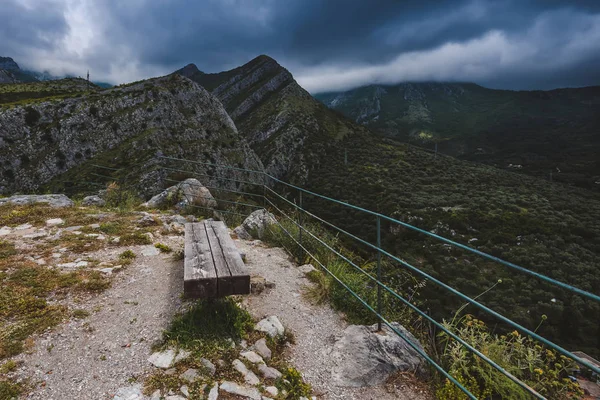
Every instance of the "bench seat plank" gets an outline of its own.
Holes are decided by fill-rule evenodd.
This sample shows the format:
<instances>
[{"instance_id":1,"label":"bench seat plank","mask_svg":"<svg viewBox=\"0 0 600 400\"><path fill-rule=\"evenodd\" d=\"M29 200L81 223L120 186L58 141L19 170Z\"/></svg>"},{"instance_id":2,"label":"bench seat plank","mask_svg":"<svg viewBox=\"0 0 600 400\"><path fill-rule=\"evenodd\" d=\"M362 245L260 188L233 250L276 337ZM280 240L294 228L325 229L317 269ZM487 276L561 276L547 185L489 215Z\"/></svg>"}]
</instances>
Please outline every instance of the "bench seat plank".
<instances>
[{"instance_id":1,"label":"bench seat plank","mask_svg":"<svg viewBox=\"0 0 600 400\"><path fill-rule=\"evenodd\" d=\"M186 297L199 298L209 298L220 297L237 294L250 294L250 276L233 241L230 236L224 223L220 221L204 221L199 223L190 223L185 225L184 293Z\"/></svg>"},{"instance_id":2,"label":"bench seat plank","mask_svg":"<svg viewBox=\"0 0 600 400\"><path fill-rule=\"evenodd\" d=\"M218 292L217 277L214 262L209 244L205 227L203 223L191 223L185 225L185 242L184 281L184 293L187 297L202 298L217 297Z\"/></svg>"}]
</instances>

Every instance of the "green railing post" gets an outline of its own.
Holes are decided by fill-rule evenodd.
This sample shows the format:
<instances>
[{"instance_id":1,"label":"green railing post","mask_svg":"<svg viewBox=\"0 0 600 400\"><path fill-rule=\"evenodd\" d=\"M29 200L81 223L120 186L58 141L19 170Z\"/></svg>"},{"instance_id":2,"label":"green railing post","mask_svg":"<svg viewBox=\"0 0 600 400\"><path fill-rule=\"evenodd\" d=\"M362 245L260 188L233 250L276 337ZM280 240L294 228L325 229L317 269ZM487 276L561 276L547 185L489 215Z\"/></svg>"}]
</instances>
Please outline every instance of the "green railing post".
<instances>
[{"instance_id":1,"label":"green railing post","mask_svg":"<svg viewBox=\"0 0 600 400\"><path fill-rule=\"evenodd\" d=\"M302 260L302 254L303 256L302 247L302 231L303 231L302 227L303 221L303 206L302 195L302 191L300 191L299 194L299 247L298 260L301 264Z\"/></svg>"},{"instance_id":2,"label":"green railing post","mask_svg":"<svg viewBox=\"0 0 600 400\"><path fill-rule=\"evenodd\" d=\"M377 255L377 282L378 280L377 289L377 311L379 315L382 315L382 301L381 282L382 278L381 273L381 253L379 250L381 247L381 228L380 217L378 216L376 217L377 237L377 249L378 247ZM382 325L381 318L379 318L378 325L378 330L381 331Z\"/></svg>"}]
</instances>

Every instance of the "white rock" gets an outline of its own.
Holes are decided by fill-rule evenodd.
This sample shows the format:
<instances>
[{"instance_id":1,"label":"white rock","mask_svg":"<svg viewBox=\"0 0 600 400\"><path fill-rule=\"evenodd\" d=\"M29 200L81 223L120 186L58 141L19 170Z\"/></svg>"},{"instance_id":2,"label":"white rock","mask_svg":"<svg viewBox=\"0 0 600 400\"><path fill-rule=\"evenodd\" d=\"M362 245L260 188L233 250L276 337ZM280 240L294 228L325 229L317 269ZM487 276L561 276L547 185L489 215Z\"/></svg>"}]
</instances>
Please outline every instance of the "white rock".
<instances>
[{"instance_id":1,"label":"white rock","mask_svg":"<svg viewBox=\"0 0 600 400\"><path fill-rule=\"evenodd\" d=\"M9 227L5 226L0 229L0 236L5 236L10 234L11 232L12 234L12 229Z\"/></svg>"},{"instance_id":2,"label":"white rock","mask_svg":"<svg viewBox=\"0 0 600 400\"><path fill-rule=\"evenodd\" d=\"M144 256L155 256L160 254L160 250L155 247L151 245L147 245L149 246L144 246L143 250L142 248L141 254Z\"/></svg>"},{"instance_id":3,"label":"white rock","mask_svg":"<svg viewBox=\"0 0 600 400\"><path fill-rule=\"evenodd\" d=\"M240 354L241 356L249 361L254 364L260 363L264 363L264 361L261 356L260 356L256 353L253 351L247 351L245 352L241 352Z\"/></svg>"},{"instance_id":4,"label":"white rock","mask_svg":"<svg viewBox=\"0 0 600 400\"><path fill-rule=\"evenodd\" d=\"M22 224L14 228L16 230L24 230L29 229L33 227L31 224L27 223L23 224Z\"/></svg>"},{"instance_id":5,"label":"white rock","mask_svg":"<svg viewBox=\"0 0 600 400\"><path fill-rule=\"evenodd\" d=\"M263 398L257 388L250 388L243 386L237 384L237 383L226 381L220 384L219 389L223 391L228 393L246 397L255 400L260 400Z\"/></svg>"},{"instance_id":6,"label":"white rock","mask_svg":"<svg viewBox=\"0 0 600 400\"><path fill-rule=\"evenodd\" d=\"M307 274L311 272L316 270L316 268L311 264L306 264L299 267L300 272L304 273L302 274Z\"/></svg>"},{"instance_id":7,"label":"white rock","mask_svg":"<svg viewBox=\"0 0 600 400\"><path fill-rule=\"evenodd\" d=\"M91 224L88 226L92 229L98 229L100 228L100 224L96 223L92 224Z\"/></svg>"},{"instance_id":8,"label":"white rock","mask_svg":"<svg viewBox=\"0 0 600 400\"><path fill-rule=\"evenodd\" d=\"M258 322L255 326L255 330L267 333L270 337L283 336L285 331L285 329L279 320L277 316L270 316Z\"/></svg>"},{"instance_id":9,"label":"white rock","mask_svg":"<svg viewBox=\"0 0 600 400\"><path fill-rule=\"evenodd\" d=\"M150 398L150 400L160 400L161 396L161 394L160 390L155 390L157 391L153 392Z\"/></svg>"},{"instance_id":10,"label":"white rock","mask_svg":"<svg viewBox=\"0 0 600 400\"><path fill-rule=\"evenodd\" d=\"M243 375L245 382L251 385L256 385L260 382L257 376L251 371L238 359L237 359L232 362L233 367L239 372Z\"/></svg>"},{"instance_id":11,"label":"white rock","mask_svg":"<svg viewBox=\"0 0 600 400\"><path fill-rule=\"evenodd\" d=\"M246 232L253 237L257 239L263 239L265 233L269 226L276 224L276 220L274 216L265 209L260 209L253 212L245 219L241 225Z\"/></svg>"},{"instance_id":12,"label":"white rock","mask_svg":"<svg viewBox=\"0 0 600 400\"><path fill-rule=\"evenodd\" d=\"M52 219L46 220L46 226L51 227L62 225L66 222L63 219L59 218L56 218Z\"/></svg>"},{"instance_id":13,"label":"white rock","mask_svg":"<svg viewBox=\"0 0 600 400\"><path fill-rule=\"evenodd\" d=\"M184 386L181 386L180 390L181 392L185 397L189 397L189 390L187 386L186 385L182 385Z\"/></svg>"},{"instance_id":14,"label":"white rock","mask_svg":"<svg viewBox=\"0 0 600 400\"><path fill-rule=\"evenodd\" d=\"M274 397L277 397L279 393L279 390L274 386L267 386L266 388L265 386L265 391Z\"/></svg>"},{"instance_id":15,"label":"white rock","mask_svg":"<svg viewBox=\"0 0 600 400\"><path fill-rule=\"evenodd\" d=\"M71 226L63 229L66 231L71 232L80 230L83 227L81 226Z\"/></svg>"},{"instance_id":16,"label":"white rock","mask_svg":"<svg viewBox=\"0 0 600 400\"><path fill-rule=\"evenodd\" d=\"M203 366L207 369L211 376L215 374L216 372L216 368L214 364L209 360L205 358L201 358L201 360L200 360Z\"/></svg>"},{"instance_id":17,"label":"white rock","mask_svg":"<svg viewBox=\"0 0 600 400\"><path fill-rule=\"evenodd\" d=\"M272 353L268 346L267 347L266 339L263 338L259 340L253 345L253 349L264 359L270 359L272 355Z\"/></svg>"},{"instance_id":18,"label":"white rock","mask_svg":"<svg viewBox=\"0 0 600 400\"><path fill-rule=\"evenodd\" d=\"M23 238L30 239L36 239L44 237L48 235L46 232L42 231L36 233L25 235L23 235Z\"/></svg>"},{"instance_id":19,"label":"white rock","mask_svg":"<svg viewBox=\"0 0 600 400\"><path fill-rule=\"evenodd\" d=\"M100 272L108 275L111 275L114 269L115 268L101 268L103 269L99 269Z\"/></svg>"},{"instance_id":20,"label":"white rock","mask_svg":"<svg viewBox=\"0 0 600 400\"><path fill-rule=\"evenodd\" d=\"M70 207L74 205L73 201L63 194L48 194L44 195L16 195L11 197L5 198L0 199L0 205L11 203L17 205L22 205L40 203L46 203L53 207Z\"/></svg>"},{"instance_id":21,"label":"white rock","mask_svg":"<svg viewBox=\"0 0 600 400\"><path fill-rule=\"evenodd\" d=\"M114 243L119 243L120 241L120 237L114 237L111 241Z\"/></svg>"},{"instance_id":22,"label":"white rock","mask_svg":"<svg viewBox=\"0 0 600 400\"><path fill-rule=\"evenodd\" d=\"M183 350L179 350L174 360L174 364L175 364L187 358L191 355L191 352L189 351Z\"/></svg>"},{"instance_id":23,"label":"white rock","mask_svg":"<svg viewBox=\"0 0 600 400\"><path fill-rule=\"evenodd\" d=\"M37 261L36 259L36 263L39 265L46 265L46 261L43 259L38 259Z\"/></svg>"},{"instance_id":24,"label":"white rock","mask_svg":"<svg viewBox=\"0 0 600 400\"><path fill-rule=\"evenodd\" d=\"M399 371L419 371L424 363L424 359L400 337L384 324L382 332L377 332L377 324L370 326L349 325L344 331L342 335L334 345L333 351L329 356L336 362L332 372L333 381L336 385L348 387L356 387L375 386L385 382L390 375ZM422 348L418 340L402 326L396 323L392 323L395 329L399 331L420 348Z\"/></svg>"},{"instance_id":25,"label":"white rock","mask_svg":"<svg viewBox=\"0 0 600 400\"><path fill-rule=\"evenodd\" d=\"M267 379L277 379L281 378L282 374L282 373L277 370L277 369L270 367L263 363L258 365L258 369L262 376Z\"/></svg>"},{"instance_id":26,"label":"white rock","mask_svg":"<svg viewBox=\"0 0 600 400\"><path fill-rule=\"evenodd\" d=\"M171 349L166 350L161 352L155 352L148 358L148 362L159 368L166 369L170 368L174 363L175 358L176 354L175 350Z\"/></svg>"},{"instance_id":27,"label":"white rock","mask_svg":"<svg viewBox=\"0 0 600 400\"><path fill-rule=\"evenodd\" d=\"M213 387L211 389L208 395L208 400L217 400L218 398L218 393L219 387L218 383L215 383Z\"/></svg>"},{"instance_id":28,"label":"white rock","mask_svg":"<svg viewBox=\"0 0 600 400\"><path fill-rule=\"evenodd\" d=\"M115 394L112 400L144 400L145 398L142 392L142 384L137 384L132 386L128 387L119 388Z\"/></svg>"},{"instance_id":29,"label":"white rock","mask_svg":"<svg viewBox=\"0 0 600 400\"><path fill-rule=\"evenodd\" d=\"M182 396L178 395L170 395L165 397L165 400L186 400L186 398Z\"/></svg>"},{"instance_id":30,"label":"white rock","mask_svg":"<svg viewBox=\"0 0 600 400\"><path fill-rule=\"evenodd\" d=\"M180 375L180 379L192 383L197 379L198 375L198 373L196 369L190 368Z\"/></svg>"},{"instance_id":31,"label":"white rock","mask_svg":"<svg viewBox=\"0 0 600 400\"><path fill-rule=\"evenodd\" d=\"M62 256L62 254L60 253L52 253L52 257L56 259L61 258Z\"/></svg>"}]
</instances>

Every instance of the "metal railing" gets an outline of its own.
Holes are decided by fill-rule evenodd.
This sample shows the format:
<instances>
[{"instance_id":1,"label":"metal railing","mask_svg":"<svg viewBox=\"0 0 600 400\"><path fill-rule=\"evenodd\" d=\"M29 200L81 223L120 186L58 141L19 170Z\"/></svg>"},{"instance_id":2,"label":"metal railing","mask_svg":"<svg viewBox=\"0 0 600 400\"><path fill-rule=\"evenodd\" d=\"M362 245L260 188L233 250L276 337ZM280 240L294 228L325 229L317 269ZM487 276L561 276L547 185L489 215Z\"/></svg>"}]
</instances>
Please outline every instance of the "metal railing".
<instances>
[{"instance_id":1,"label":"metal railing","mask_svg":"<svg viewBox=\"0 0 600 400\"><path fill-rule=\"evenodd\" d=\"M541 399L545 397L471 345L419 307L384 283L382 272L383 256L392 261L398 266L454 295L488 315L517 330L600 375L600 369L593 364L533 331L527 328L447 284L382 247L381 241L382 221L411 230L437 241L465 251L557 287L568 291L591 301L600 303L600 296L499 258L386 215L311 191L276 178L263 171L170 157L160 156L165 165L160 168L171 174L177 174L180 179L164 178L165 183L178 183L185 178L201 177L208 178L209 183L203 186L212 190L217 207L205 207L192 204L188 206L222 214L244 217L256 209L265 208L279 216L277 223L280 229L288 235L303 253L318 265L353 297L377 318L379 327L385 325L401 338L436 370L463 392L469 399L477 398L420 347L414 343L385 317L382 302L383 294L390 296L447 335L535 398ZM373 218L376 234L376 242L372 243L340 227L311 211L305 206L306 196ZM338 277L304 243L309 239L317 242L376 286L376 305L372 305ZM333 247L307 227L305 216L333 231L343 235L351 241L376 253L376 274L370 274L349 257ZM93 175L102 179L112 179L110 174L120 170L110 167L94 165L108 172ZM209 173L208 168L231 172L235 177L219 176ZM297 230L297 237L282 224L282 219L290 222ZM95 187L102 186L103 182L87 182ZM244 208L247 212L239 212L238 207ZM130 187L121 180L122 187ZM227 198L227 194L238 196ZM226 186L218 183L227 182Z\"/></svg>"}]
</instances>

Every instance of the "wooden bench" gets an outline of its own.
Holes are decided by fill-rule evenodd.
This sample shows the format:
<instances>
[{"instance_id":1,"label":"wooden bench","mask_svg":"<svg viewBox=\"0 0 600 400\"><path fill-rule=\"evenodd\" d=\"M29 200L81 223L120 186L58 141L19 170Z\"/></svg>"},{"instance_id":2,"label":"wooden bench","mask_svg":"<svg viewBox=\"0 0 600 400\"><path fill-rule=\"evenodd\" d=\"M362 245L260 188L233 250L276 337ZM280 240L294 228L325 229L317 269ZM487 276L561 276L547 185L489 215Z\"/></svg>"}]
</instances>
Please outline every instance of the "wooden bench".
<instances>
[{"instance_id":1,"label":"wooden bench","mask_svg":"<svg viewBox=\"0 0 600 400\"><path fill-rule=\"evenodd\" d=\"M215 298L224 296L250 293L250 276L234 243L230 236L224 223L220 221L204 221L197 223L189 223L185 225L185 242L184 281L184 295L189 298Z\"/></svg>"}]
</instances>

